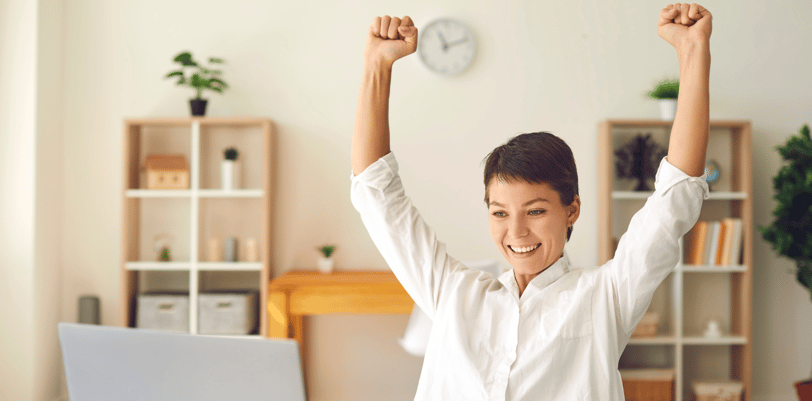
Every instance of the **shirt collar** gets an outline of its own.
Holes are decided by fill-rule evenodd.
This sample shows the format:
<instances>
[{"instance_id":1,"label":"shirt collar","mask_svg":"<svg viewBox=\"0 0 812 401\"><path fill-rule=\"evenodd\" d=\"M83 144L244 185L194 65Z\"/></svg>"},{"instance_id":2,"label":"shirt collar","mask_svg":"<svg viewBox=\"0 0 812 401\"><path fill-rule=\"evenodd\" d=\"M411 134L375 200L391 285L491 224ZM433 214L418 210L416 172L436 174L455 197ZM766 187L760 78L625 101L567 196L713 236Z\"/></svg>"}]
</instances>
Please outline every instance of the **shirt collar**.
<instances>
[{"instance_id":1,"label":"shirt collar","mask_svg":"<svg viewBox=\"0 0 812 401\"><path fill-rule=\"evenodd\" d=\"M528 289L532 286L538 290L542 290L569 272L570 272L570 265L567 253L564 250L563 256L531 280L528 285ZM513 268L512 268L499 276L499 281L508 288L514 290L518 295L518 285L516 281Z\"/></svg>"}]
</instances>

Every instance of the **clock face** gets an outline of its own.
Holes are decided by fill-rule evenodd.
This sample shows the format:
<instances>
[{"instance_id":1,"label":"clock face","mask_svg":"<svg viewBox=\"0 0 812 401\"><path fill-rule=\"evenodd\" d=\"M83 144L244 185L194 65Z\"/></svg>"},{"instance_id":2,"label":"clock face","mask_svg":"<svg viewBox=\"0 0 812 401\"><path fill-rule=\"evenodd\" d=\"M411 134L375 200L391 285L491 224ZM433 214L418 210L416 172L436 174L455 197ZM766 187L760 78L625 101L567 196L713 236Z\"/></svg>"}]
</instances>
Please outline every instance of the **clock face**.
<instances>
[{"instance_id":1,"label":"clock face","mask_svg":"<svg viewBox=\"0 0 812 401\"><path fill-rule=\"evenodd\" d=\"M452 19L440 19L430 22L421 33L418 45L418 52L421 59L428 68L435 72L448 75L457 75L472 63L476 47L475 39L470 29L460 22Z\"/></svg>"}]
</instances>

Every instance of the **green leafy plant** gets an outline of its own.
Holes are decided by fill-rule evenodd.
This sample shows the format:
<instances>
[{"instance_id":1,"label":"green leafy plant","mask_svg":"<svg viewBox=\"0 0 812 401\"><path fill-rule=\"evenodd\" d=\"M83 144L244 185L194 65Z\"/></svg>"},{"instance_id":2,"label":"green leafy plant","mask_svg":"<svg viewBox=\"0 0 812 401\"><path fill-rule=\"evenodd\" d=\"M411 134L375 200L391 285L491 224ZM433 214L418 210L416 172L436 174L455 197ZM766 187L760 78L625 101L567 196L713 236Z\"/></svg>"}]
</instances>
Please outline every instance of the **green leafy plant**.
<instances>
[{"instance_id":1,"label":"green leafy plant","mask_svg":"<svg viewBox=\"0 0 812 401\"><path fill-rule=\"evenodd\" d=\"M177 55L173 60L181 65L181 69L168 73L165 78L178 77L177 85L188 86L196 90L196 99L201 99L202 91L206 89L221 93L229 86L218 76L223 72L219 70L209 69L204 67L194 60L190 52L186 51ZM223 64L224 60L217 58L210 58L208 63L215 64ZM188 79L184 74L184 68L193 68L192 74Z\"/></svg>"},{"instance_id":2,"label":"green leafy plant","mask_svg":"<svg viewBox=\"0 0 812 401\"><path fill-rule=\"evenodd\" d=\"M783 146L776 147L780 155L788 164L784 165L773 179L773 183L777 205L773 212L775 219L769 226L759 227L762 237L781 255L794 260L797 266L796 277L799 283L812 292L812 142L809 125L803 125L799 135L791 136Z\"/></svg>"},{"instance_id":3,"label":"green leafy plant","mask_svg":"<svg viewBox=\"0 0 812 401\"><path fill-rule=\"evenodd\" d=\"M335 251L336 247L335 245L326 245L316 248L323 254L325 258L330 258L333 252Z\"/></svg>"},{"instance_id":4,"label":"green leafy plant","mask_svg":"<svg viewBox=\"0 0 812 401\"><path fill-rule=\"evenodd\" d=\"M677 99L679 91L679 80L664 80L659 83L654 90L648 93L648 96L655 99Z\"/></svg>"},{"instance_id":5,"label":"green leafy plant","mask_svg":"<svg viewBox=\"0 0 812 401\"><path fill-rule=\"evenodd\" d=\"M234 161L235 160L236 160L238 156L238 152L236 148L231 147L224 150L224 155L225 159Z\"/></svg>"}]
</instances>

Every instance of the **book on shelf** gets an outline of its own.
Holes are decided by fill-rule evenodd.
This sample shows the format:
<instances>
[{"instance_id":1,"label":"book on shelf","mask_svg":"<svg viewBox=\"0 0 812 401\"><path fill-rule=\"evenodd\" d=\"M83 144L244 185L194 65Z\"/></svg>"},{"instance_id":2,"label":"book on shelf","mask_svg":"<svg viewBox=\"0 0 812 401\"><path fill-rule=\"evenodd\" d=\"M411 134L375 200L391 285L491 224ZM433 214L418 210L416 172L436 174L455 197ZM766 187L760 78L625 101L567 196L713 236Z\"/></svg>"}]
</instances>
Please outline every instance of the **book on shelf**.
<instances>
[{"instance_id":1,"label":"book on shelf","mask_svg":"<svg viewBox=\"0 0 812 401\"><path fill-rule=\"evenodd\" d=\"M684 239L685 248L684 259L686 265L728 266L741 264L742 236L742 220L738 218L726 218L718 221L698 221L695 225L686 235Z\"/></svg>"}]
</instances>

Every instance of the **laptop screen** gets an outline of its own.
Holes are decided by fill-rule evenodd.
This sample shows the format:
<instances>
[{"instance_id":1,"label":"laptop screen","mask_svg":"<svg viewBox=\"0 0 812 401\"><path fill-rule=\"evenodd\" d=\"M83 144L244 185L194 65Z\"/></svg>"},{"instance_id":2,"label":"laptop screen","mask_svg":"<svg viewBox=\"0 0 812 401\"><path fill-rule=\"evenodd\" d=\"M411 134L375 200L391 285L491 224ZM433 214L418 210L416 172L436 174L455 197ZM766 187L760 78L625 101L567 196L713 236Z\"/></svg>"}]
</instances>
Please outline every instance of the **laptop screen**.
<instances>
[{"instance_id":1,"label":"laptop screen","mask_svg":"<svg viewBox=\"0 0 812 401\"><path fill-rule=\"evenodd\" d=\"M58 323L58 329L62 349L70 401L103 400L279 400L305 401L306 397L298 343L292 339L244 338L232 338L174 333L139 329L66 323Z\"/></svg>"}]
</instances>

